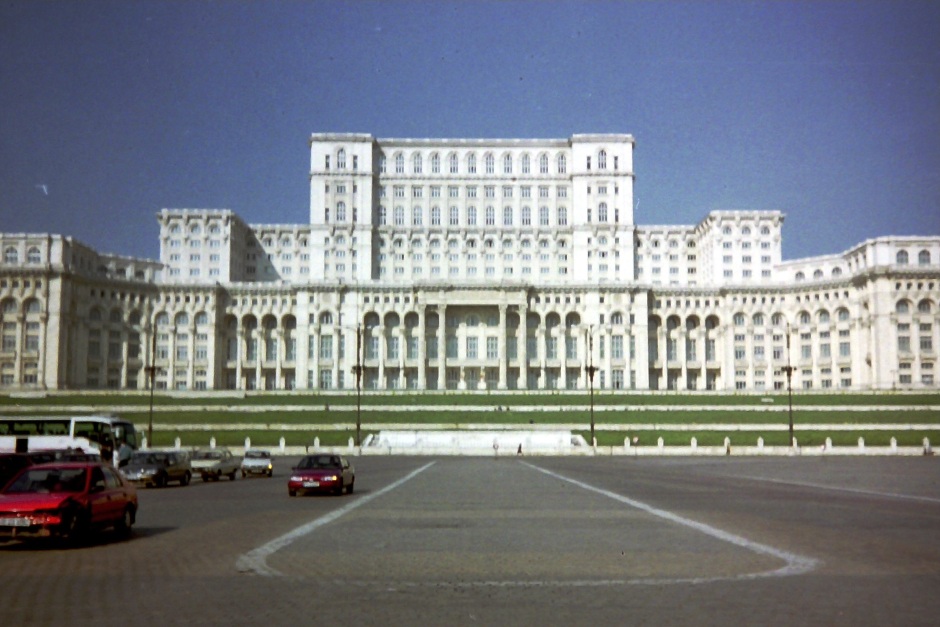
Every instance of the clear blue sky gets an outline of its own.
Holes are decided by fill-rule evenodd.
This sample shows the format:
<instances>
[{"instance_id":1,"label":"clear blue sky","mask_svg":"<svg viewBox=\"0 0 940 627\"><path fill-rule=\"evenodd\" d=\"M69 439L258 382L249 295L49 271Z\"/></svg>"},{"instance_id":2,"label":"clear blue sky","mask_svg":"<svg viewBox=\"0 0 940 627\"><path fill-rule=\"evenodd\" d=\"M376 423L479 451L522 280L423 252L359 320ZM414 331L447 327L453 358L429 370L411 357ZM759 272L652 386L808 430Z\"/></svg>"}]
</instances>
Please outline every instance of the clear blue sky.
<instances>
[{"instance_id":1,"label":"clear blue sky","mask_svg":"<svg viewBox=\"0 0 940 627\"><path fill-rule=\"evenodd\" d=\"M266 2L48 2L5 0L0 6L0 231L72 234L103 252L154 258L158 253L156 213L162 208L230 208L252 223L303 223L308 221L308 137L313 132L368 132L377 137L563 137L586 132L621 132L635 135L637 224L695 224L712 209L778 209L785 212L784 255L787 259L840 252L872 236L940 234L940 3L936 2Z\"/></svg>"}]
</instances>

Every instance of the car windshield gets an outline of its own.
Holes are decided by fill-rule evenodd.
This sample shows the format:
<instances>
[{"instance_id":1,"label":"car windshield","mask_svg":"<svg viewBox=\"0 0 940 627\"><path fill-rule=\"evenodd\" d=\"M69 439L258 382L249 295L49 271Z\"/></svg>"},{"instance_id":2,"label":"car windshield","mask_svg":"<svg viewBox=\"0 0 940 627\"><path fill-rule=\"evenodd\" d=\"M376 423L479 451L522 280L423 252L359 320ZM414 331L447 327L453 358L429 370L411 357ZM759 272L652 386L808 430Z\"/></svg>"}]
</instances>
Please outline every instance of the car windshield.
<instances>
[{"instance_id":1,"label":"car windshield","mask_svg":"<svg viewBox=\"0 0 940 627\"><path fill-rule=\"evenodd\" d=\"M223 455L221 452L213 451L201 451L194 454L193 458L197 460L213 460L222 459Z\"/></svg>"},{"instance_id":2,"label":"car windshield","mask_svg":"<svg viewBox=\"0 0 940 627\"><path fill-rule=\"evenodd\" d=\"M82 468L41 468L27 470L17 477L7 488L3 493L8 494L81 492L85 489L86 469Z\"/></svg>"},{"instance_id":3,"label":"car windshield","mask_svg":"<svg viewBox=\"0 0 940 627\"><path fill-rule=\"evenodd\" d=\"M156 465L163 464L166 457L166 455L149 452L137 452L131 457L130 464L141 465Z\"/></svg>"},{"instance_id":4,"label":"car windshield","mask_svg":"<svg viewBox=\"0 0 940 627\"><path fill-rule=\"evenodd\" d=\"M266 459L270 458L270 453L262 451L249 451L244 455L248 459Z\"/></svg>"},{"instance_id":5,"label":"car windshield","mask_svg":"<svg viewBox=\"0 0 940 627\"><path fill-rule=\"evenodd\" d=\"M302 459L298 467L302 469L335 468L341 467L339 458L334 456L323 455L321 456L309 456Z\"/></svg>"}]
</instances>

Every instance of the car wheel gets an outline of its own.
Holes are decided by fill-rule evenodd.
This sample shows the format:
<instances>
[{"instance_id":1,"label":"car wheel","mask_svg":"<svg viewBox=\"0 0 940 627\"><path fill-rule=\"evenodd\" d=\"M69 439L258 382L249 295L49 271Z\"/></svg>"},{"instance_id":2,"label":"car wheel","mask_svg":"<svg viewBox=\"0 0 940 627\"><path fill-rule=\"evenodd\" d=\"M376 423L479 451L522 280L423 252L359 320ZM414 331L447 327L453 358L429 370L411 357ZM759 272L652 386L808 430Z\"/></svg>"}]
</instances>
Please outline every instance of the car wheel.
<instances>
[{"instance_id":1,"label":"car wheel","mask_svg":"<svg viewBox=\"0 0 940 627\"><path fill-rule=\"evenodd\" d=\"M201 474L201 478L203 482L207 482L209 478L207 474L203 473Z\"/></svg>"},{"instance_id":2,"label":"car wheel","mask_svg":"<svg viewBox=\"0 0 940 627\"><path fill-rule=\"evenodd\" d=\"M355 480L353 480L353 481L347 488L347 494L351 494L354 492L354 488Z\"/></svg>"},{"instance_id":3,"label":"car wheel","mask_svg":"<svg viewBox=\"0 0 940 627\"><path fill-rule=\"evenodd\" d=\"M166 484L167 480L165 475L160 475L156 477L155 482L155 486L158 488L162 488L166 486Z\"/></svg>"},{"instance_id":4,"label":"car wheel","mask_svg":"<svg viewBox=\"0 0 940 627\"><path fill-rule=\"evenodd\" d=\"M63 516L63 521L60 527L59 535L64 542L71 544L77 543L84 535L86 530L85 517L79 509L75 508L70 508Z\"/></svg>"},{"instance_id":5,"label":"car wheel","mask_svg":"<svg viewBox=\"0 0 940 627\"><path fill-rule=\"evenodd\" d=\"M236 480L237 473L234 469L228 476L229 480L232 481Z\"/></svg>"},{"instance_id":6,"label":"car wheel","mask_svg":"<svg viewBox=\"0 0 940 627\"><path fill-rule=\"evenodd\" d=\"M294 490L289 490L288 492L290 497L295 497L296 495L296 491Z\"/></svg>"},{"instance_id":7,"label":"car wheel","mask_svg":"<svg viewBox=\"0 0 940 627\"><path fill-rule=\"evenodd\" d=\"M184 475L182 479L180 481L180 485L182 486L186 486L190 483L191 479L191 474L188 470Z\"/></svg>"},{"instance_id":8,"label":"car wheel","mask_svg":"<svg viewBox=\"0 0 940 627\"><path fill-rule=\"evenodd\" d=\"M132 506L127 506L124 510L122 518L115 522L115 530L121 535L126 536L130 534L131 528L135 521L134 510Z\"/></svg>"},{"instance_id":9,"label":"car wheel","mask_svg":"<svg viewBox=\"0 0 940 627\"><path fill-rule=\"evenodd\" d=\"M273 470L269 470L267 473L267 475L269 478L273 477Z\"/></svg>"},{"instance_id":10,"label":"car wheel","mask_svg":"<svg viewBox=\"0 0 940 627\"><path fill-rule=\"evenodd\" d=\"M345 486L341 483L339 487L334 490L334 494L337 495L341 495L343 494L345 490Z\"/></svg>"}]
</instances>

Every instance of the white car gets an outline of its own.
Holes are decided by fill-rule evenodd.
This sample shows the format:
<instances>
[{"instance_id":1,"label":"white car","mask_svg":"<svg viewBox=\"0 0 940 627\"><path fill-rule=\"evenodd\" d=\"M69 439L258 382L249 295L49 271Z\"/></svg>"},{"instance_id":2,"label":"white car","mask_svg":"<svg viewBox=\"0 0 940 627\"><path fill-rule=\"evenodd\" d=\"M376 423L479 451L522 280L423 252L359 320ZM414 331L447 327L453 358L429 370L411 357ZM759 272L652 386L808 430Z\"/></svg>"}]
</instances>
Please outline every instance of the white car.
<instances>
[{"instance_id":1,"label":"white car","mask_svg":"<svg viewBox=\"0 0 940 627\"><path fill-rule=\"evenodd\" d=\"M213 480L218 481L223 474L231 480L235 480L241 461L226 448L216 448L196 451L193 455L191 464L193 472L201 475L203 481Z\"/></svg>"},{"instance_id":2,"label":"white car","mask_svg":"<svg viewBox=\"0 0 940 627\"><path fill-rule=\"evenodd\" d=\"M262 450L247 450L241 464L241 474L243 478L250 474L257 474L269 477L273 476L273 459L270 452Z\"/></svg>"}]
</instances>

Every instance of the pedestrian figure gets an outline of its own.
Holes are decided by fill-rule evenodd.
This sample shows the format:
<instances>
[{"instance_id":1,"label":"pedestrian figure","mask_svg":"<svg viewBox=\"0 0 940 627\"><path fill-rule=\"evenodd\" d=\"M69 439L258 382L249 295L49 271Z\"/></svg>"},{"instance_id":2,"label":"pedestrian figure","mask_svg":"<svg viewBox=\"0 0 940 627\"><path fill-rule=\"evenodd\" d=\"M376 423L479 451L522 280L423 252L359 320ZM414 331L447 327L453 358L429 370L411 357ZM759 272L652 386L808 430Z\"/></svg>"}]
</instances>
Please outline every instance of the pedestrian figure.
<instances>
[{"instance_id":1,"label":"pedestrian figure","mask_svg":"<svg viewBox=\"0 0 940 627\"><path fill-rule=\"evenodd\" d=\"M518 447L517 454L518 455L520 456L523 455L522 446L521 442Z\"/></svg>"}]
</instances>

